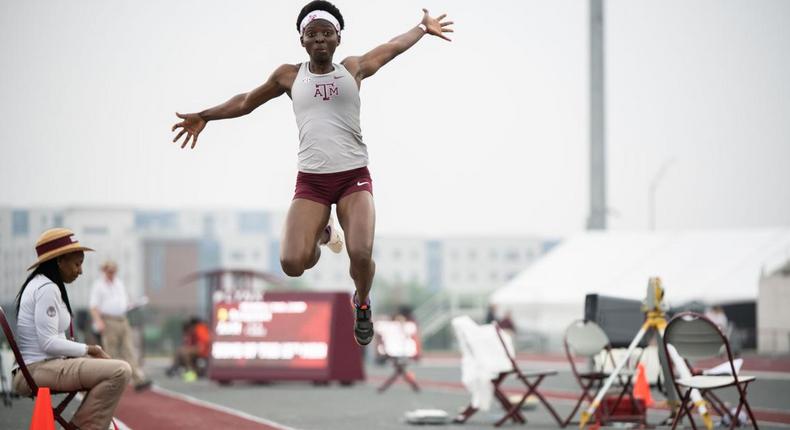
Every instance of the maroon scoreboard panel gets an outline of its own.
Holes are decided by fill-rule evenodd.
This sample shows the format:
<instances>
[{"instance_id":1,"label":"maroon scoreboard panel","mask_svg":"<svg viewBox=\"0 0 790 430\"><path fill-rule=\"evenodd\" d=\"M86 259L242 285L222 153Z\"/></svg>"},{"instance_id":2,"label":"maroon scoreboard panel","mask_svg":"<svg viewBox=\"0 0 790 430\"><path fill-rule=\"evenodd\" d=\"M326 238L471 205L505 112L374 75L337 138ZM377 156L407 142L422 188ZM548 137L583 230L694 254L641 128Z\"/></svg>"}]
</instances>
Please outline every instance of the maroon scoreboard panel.
<instances>
[{"instance_id":1,"label":"maroon scoreboard panel","mask_svg":"<svg viewBox=\"0 0 790 430\"><path fill-rule=\"evenodd\" d=\"M299 380L325 382L334 380L348 383L365 379L362 364L362 351L353 338L353 315L350 303L350 294L343 292L292 292L278 291L265 293L262 300L217 301L213 305L212 328L212 348L208 371L209 378L222 382L237 380L265 381L286 380Z\"/></svg>"}]
</instances>

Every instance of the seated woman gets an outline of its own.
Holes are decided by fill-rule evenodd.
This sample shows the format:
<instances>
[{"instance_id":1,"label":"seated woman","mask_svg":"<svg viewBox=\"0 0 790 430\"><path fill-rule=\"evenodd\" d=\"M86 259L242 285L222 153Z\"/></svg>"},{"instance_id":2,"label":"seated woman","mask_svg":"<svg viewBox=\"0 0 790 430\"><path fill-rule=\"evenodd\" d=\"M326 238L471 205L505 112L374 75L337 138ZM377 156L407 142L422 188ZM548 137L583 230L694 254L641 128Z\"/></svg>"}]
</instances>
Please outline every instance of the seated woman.
<instances>
[{"instance_id":1,"label":"seated woman","mask_svg":"<svg viewBox=\"0 0 790 430\"><path fill-rule=\"evenodd\" d=\"M64 228L56 228L44 232L36 243L37 260L28 270L33 270L22 286L16 298L17 306L17 339L20 351L33 379L37 385L57 391L88 391L72 419L72 424L82 430L105 430L109 427L115 409L131 375L131 368L125 361L111 359L98 345L88 345L67 339L65 332L71 325L72 311L65 285L74 282L82 272L84 252L93 250L83 246L75 239L72 231ZM28 396L33 394L22 373L14 370L13 385L18 394Z\"/></svg>"}]
</instances>

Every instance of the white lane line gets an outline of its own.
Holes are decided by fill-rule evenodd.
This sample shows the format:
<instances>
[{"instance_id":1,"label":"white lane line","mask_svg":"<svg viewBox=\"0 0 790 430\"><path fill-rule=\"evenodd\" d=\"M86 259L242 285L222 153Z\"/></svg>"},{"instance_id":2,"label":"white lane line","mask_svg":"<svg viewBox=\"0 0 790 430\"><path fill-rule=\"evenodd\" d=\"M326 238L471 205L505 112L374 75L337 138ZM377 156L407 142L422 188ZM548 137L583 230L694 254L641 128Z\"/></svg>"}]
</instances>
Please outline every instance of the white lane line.
<instances>
[{"instance_id":1,"label":"white lane line","mask_svg":"<svg viewBox=\"0 0 790 430\"><path fill-rule=\"evenodd\" d=\"M113 417L113 421L114 421L116 425L119 430L132 430L131 428L124 423L119 419L117 417Z\"/></svg>"},{"instance_id":2,"label":"white lane line","mask_svg":"<svg viewBox=\"0 0 790 430\"><path fill-rule=\"evenodd\" d=\"M290 427L259 417L234 409L224 406L212 403L184 394L168 390L153 384L151 390L163 395L178 399L189 403L233 415L250 421L266 425L282 430L297 430L297 429Z\"/></svg>"}]
</instances>

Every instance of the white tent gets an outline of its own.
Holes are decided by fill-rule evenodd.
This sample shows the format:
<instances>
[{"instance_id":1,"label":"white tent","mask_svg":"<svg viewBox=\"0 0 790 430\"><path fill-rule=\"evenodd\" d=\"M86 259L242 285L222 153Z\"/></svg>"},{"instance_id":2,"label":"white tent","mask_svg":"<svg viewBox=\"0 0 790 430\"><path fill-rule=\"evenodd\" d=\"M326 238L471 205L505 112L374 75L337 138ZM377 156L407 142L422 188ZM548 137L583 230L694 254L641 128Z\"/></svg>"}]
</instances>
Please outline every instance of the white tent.
<instances>
[{"instance_id":1,"label":"white tent","mask_svg":"<svg viewBox=\"0 0 790 430\"><path fill-rule=\"evenodd\" d=\"M493 293L490 301L501 309L510 309L518 327L534 331L556 339L572 321L583 317L585 296L591 293L635 299L645 299L648 278L659 275L666 290L665 301L672 306L695 300L711 303L722 303L746 300L756 300L761 274L773 271L790 259L790 229L756 230L671 232L652 233L638 232L589 232L567 239L545 256Z\"/></svg>"}]
</instances>

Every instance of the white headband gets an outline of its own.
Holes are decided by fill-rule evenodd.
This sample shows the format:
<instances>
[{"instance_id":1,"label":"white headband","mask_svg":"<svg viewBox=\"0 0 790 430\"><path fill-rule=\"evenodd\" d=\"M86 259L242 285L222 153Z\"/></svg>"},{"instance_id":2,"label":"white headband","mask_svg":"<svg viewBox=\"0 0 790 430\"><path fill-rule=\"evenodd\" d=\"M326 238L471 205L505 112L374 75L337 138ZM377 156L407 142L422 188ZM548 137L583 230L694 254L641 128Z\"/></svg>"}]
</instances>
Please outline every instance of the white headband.
<instances>
[{"instance_id":1,"label":"white headband","mask_svg":"<svg viewBox=\"0 0 790 430\"><path fill-rule=\"evenodd\" d=\"M308 24L317 19L325 20L331 23L339 34L341 29L338 21L333 15L328 12L321 10L316 10L307 14L302 20L300 24L300 33L303 34L305 29Z\"/></svg>"}]
</instances>

